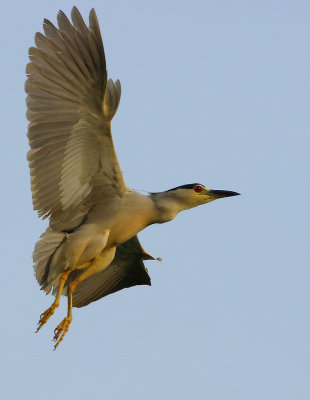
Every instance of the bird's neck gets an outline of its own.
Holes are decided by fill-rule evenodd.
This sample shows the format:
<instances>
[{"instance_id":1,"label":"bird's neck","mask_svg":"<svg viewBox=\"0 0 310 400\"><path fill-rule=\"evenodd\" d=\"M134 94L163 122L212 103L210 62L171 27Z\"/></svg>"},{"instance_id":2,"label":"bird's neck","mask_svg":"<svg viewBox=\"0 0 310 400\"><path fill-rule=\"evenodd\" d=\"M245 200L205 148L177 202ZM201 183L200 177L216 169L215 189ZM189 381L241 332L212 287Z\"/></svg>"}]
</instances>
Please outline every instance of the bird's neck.
<instances>
[{"instance_id":1,"label":"bird's neck","mask_svg":"<svg viewBox=\"0 0 310 400\"><path fill-rule=\"evenodd\" d=\"M171 197L166 191L162 193L152 193L150 196L153 202L155 210L156 219L155 223L162 223L170 221L175 218L180 211L184 210L184 206L181 201Z\"/></svg>"}]
</instances>

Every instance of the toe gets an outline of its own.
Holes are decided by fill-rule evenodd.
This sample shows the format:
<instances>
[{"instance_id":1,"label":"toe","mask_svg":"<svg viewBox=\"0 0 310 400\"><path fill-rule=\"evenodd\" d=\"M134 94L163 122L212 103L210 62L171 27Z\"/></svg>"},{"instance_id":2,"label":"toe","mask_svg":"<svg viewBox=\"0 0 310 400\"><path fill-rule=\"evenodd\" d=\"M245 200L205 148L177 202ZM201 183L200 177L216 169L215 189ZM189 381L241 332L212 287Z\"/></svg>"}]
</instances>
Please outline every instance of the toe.
<instances>
[{"instance_id":1,"label":"toe","mask_svg":"<svg viewBox=\"0 0 310 400\"><path fill-rule=\"evenodd\" d=\"M57 350L56 349L61 342L68 331L72 320L72 318L68 317L66 317L56 328L54 331L54 337L53 339L56 343L54 347L54 350Z\"/></svg>"}]
</instances>

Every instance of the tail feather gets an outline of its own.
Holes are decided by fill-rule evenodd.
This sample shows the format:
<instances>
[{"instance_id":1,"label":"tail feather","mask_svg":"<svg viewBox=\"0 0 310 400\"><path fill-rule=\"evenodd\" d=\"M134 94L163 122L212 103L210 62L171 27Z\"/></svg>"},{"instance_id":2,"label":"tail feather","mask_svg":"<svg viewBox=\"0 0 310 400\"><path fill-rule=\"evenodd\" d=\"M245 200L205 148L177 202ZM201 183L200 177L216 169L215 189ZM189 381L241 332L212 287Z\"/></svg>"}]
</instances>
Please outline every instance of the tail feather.
<instances>
[{"instance_id":1,"label":"tail feather","mask_svg":"<svg viewBox=\"0 0 310 400\"><path fill-rule=\"evenodd\" d=\"M49 267L51 259L55 252L63 242L66 237L66 233L53 231L50 227L40 236L40 240L36 243L33 254L33 260L34 264L35 276L38 282L41 287L47 294L52 290L53 282L49 282L48 279Z\"/></svg>"}]
</instances>

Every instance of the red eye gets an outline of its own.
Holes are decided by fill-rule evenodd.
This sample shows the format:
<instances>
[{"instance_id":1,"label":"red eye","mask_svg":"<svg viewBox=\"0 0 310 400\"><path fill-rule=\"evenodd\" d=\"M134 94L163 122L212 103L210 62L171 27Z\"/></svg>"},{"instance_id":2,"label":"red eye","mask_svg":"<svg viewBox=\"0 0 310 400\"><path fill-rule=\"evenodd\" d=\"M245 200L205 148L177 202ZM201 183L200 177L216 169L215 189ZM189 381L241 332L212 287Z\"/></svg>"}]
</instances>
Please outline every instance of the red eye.
<instances>
[{"instance_id":1,"label":"red eye","mask_svg":"<svg viewBox=\"0 0 310 400\"><path fill-rule=\"evenodd\" d=\"M196 185L194 188L194 190L196 193L200 193L202 191L202 187L200 185Z\"/></svg>"}]
</instances>

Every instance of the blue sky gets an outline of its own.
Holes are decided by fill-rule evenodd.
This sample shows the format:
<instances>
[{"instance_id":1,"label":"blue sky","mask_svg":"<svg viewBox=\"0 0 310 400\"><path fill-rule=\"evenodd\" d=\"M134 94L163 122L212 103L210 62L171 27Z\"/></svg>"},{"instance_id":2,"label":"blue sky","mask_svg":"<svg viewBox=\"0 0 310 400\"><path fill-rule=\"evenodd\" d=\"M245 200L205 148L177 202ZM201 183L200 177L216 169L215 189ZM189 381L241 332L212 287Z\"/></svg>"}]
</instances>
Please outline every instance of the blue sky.
<instances>
[{"instance_id":1,"label":"blue sky","mask_svg":"<svg viewBox=\"0 0 310 400\"><path fill-rule=\"evenodd\" d=\"M2 286L0 297L2 306L1 395L3 399L55 398L86 399L170 399L263 400L310 399L309 336L309 135L310 3L305 1L121 1L12 1L2 5L1 40L2 135L1 178L5 188L2 193ZM164 258L162 263L148 262L153 287L137 287L119 292L81 309L75 309L70 331L56 352L52 351L52 332L67 311L65 298L57 312L38 334L34 333L39 316L53 301L41 292L33 276L31 255L34 243L46 226L32 210L28 168L25 157L27 150L24 83L28 49L33 43L34 32L41 31L44 16L54 22L59 8L68 13L74 4L86 19L90 8L95 7L100 23L105 46L109 76L122 82L122 100L112 126L115 144L127 184L136 190L159 191L191 182L200 182L211 188L239 191L242 196L220 200L182 213L172 223L151 226L139 235L143 246L154 256Z\"/></svg>"}]
</instances>

